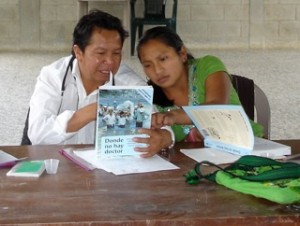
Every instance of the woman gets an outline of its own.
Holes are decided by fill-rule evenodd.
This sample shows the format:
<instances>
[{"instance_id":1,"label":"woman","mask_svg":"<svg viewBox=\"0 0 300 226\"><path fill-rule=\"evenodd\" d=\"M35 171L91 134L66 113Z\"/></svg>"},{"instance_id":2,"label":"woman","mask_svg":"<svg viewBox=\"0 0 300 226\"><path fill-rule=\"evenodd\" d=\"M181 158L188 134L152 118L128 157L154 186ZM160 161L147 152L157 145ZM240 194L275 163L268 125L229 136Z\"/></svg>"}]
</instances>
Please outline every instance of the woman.
<instances>
[{"instance_id":1,"label":"woman","mask_svg":"<svg viewBox=\"0 0 300 226\"><path fill-rule=\"evenodd\" d=\"M182 106L208 104L228 104L241 105L237 94L232 86L230 76L225 66L217 57L211 56L207 56L196 59L188 52L181 39L175 32L166 27L155 27L146 31L140 40L137 47L138 57L143 67L145 73L149 79L148 83L154 86L154 101L160 113L153 115L152 124L155 129L165 125L172 125L176 141L202 141L202 137L196 128L194 128L191 121L181 108ZM263 126L250 121L255 135L261 137L263 134Z\"/></svg>"}]
</instances>

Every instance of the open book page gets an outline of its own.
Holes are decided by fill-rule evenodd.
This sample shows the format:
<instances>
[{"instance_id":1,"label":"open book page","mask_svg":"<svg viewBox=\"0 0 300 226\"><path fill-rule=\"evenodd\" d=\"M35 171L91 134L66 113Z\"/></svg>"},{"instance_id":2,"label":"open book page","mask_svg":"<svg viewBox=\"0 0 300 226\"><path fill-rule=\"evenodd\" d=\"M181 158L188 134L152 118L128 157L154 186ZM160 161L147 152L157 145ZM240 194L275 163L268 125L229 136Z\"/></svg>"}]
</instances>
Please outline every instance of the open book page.
<instances>
[{"instance_id":1,"label":"open book page","mask_svg":"<svg viewBox=\"0 0 300 226\"><path fill-rule=\"evenodd\" d=\"M95 150L90 150L86 151L73 151L77 156L83 159L91 164L98 169L102 169L108 172L110 172L116 175L120 175L151 172L166 170L170 170L179 169L177 166L157 155L149 158L141 158L138 156L134 156L118 157L106 159L97 159L97 154Z\"/></svg>"},{"instance_id":2,"label":"open book page","mask_svg":"<svg viewBox=\"0 0 300 226\"><path fill-rule=\"evenodd\" d=\"M231 163L239 159L242 156L234 154L217 150L213 148L194 148L192 149L181 149L181 152L198 162L205 161L203 160L209 161L216 164L226 164ZM256 137L255 139L254 148L251 155L266 157L274 159L284 159L291 154L291 147L286 145L281 144L273 141Z\"/></svg>"},{"instance_id":3,"label":"open book page","mask_svg":"<svg viewBox=\"0 0 300 226\"><path fill-rule=\"evenodd\" d=\"M96 137L96 142L97 158L107 158L119 156L137 155L138 153L133 150L137 146L144 146L145 144L136 143L131 140L135 137L145 137L145 134L139 134L138 131L141 128L150 128L153 102L153 86L102 86L99 87L98 106Z\"/></svg>"},{"instance_id":4,"label":"open book page","mask_svg":"<svg viewBox=\"0 0 300 226\"><path fill-rule=\"evenodd\" d=\"M204 139L205 146L210 147L240 155L250 154L254 144L254 138L252 128L248 118L242 107L237 105L204 105L200 106L184 106L183 108L199 131L203 135Z\"/></svg>"}]
</instances>

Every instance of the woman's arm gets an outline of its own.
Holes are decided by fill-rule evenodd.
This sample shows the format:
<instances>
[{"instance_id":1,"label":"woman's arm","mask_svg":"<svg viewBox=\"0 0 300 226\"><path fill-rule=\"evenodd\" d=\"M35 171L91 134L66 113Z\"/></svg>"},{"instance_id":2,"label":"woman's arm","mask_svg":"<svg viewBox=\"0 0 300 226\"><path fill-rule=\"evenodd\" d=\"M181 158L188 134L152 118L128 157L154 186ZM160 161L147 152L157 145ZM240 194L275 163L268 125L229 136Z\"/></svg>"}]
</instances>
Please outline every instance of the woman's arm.
<instances>
[{"instance_id":1,"label":"woman's arm","mask_svg":"<svg viewBox=\"0 0 300 226\"><path fill-rule=\"evenodd\" d=\"M229 75L225 72L220 71L212 74L207 77L205 84L205 102L202 104L228 104L230 99L230 94L232 86L231 81Z\"/></svg>"},{"instance_id":2,"label":"woman's arm","mask_svg":"<svg viewBox=\"0 0 300 226\"><path fill-rule=\"evenodd\" d=\"M205 84L205 100L203 104L228 104L230 99L231 85L231 81L229 75L225 72L220 71L212 74L207 77ZM192 122L186 114L183 109L176 109L168 112L162 113L156 113L152 115L152 128L160 128L165 125L171 126L172 124L187 125L192 124Z\"/></svg>"}]
</instances>

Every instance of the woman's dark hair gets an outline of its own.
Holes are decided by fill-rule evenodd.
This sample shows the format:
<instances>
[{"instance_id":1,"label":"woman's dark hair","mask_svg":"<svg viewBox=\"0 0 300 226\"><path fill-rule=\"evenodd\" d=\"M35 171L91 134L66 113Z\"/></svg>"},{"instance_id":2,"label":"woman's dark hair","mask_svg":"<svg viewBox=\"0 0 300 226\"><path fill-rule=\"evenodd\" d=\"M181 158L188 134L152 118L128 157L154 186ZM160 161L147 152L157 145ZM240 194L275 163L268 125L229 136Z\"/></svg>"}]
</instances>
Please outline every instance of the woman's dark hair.
<instances>
[{"instance_id":1,"label":"woman's dark hair","mask_svg":"<svg viewBox=\"0 0 300 226\"><path fill-rule=\"evenodd\" d=\"M181 50L184 45L182 40L176 32L167 27L158 26L150 29L145 32L139 41L137 47L137 51L139 60L141 61L140 54L140 49L151 40L157 40L174 49L177 54L179 54ZM151 81L149 79L148 84L153 86L154 90L154 96L153 103L159 105L163 107L172 106L174 106L173 101L168 99L162 89ZM187 55L188 59L194 59L193 55L189 53Z\"/></svg>"},{"instance_id":2,"label":"woman's dark hair","mask_svg":"<svg viewBox=\"0 0 300 226\"><path fill-rule=\"evenodd\" d=\"M122 45L127 37L129 36L128 31L126 31L123 27L120 19L100 10L94 9L95 10L91 10L88 14L83 16L79 21L74 29L73 34L73 45L77 45L84 53L84 51L86 47L89 43L92 33L93 32L95 28L101 28L109 30L116 30L119 34L121 38ZM75 56L74 52L72 51L73 56Z\"/></svg>"}]
</instances>

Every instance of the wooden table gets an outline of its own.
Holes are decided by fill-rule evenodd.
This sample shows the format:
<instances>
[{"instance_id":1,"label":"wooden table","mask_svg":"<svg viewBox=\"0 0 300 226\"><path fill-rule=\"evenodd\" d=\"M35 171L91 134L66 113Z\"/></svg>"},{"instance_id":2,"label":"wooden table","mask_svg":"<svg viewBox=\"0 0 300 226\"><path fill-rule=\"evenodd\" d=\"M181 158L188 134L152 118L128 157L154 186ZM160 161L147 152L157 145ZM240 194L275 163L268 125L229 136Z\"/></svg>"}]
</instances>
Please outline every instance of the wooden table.
<instances>
[{"instance_id":1,"label":"wooden table","mask_svg":"<svg viewBox=\"0 0 300 226\"><path fill-rule=\"evenodd\" d=\"M199 143L193 145L179 144L166 155L170 161L179 166L180 170L163 171L150 173L116 176L101 170L96 170L89 172L80 168L62 156L58 152L62 146L4 146L0 149L19 157L27 156L31 159L59 158L60 162L58 172L55 176L44 173L39 179L6 177L7 169L0 169L0 192L1 196L0 205L0 225L32 224L45 225L167 225L202 225L206 226L213 225L227 226L256 225L300 225L300 211L284 205L277 204L233 191L206 181L196 186L186 184L183 177L186 172L193 168L195 162L179 152L179 148L198 147L203 144ZM294 153L299 152L300 148L300 140L282 141L282 143L291 145Z\"/></svg>"},{"instance_id":2,"label":"wooden table","mask_svg":"<svg viewBox=\"0 0 300 226\"><path fill-rule=\"evenodd\" d=\"M83 15L84 15L88 13L89 6L88 8L89 1L90 2L97 2L116 3L123 3L123 16L122 20L124 28L130 33L130 0L78 0L78 10L77 15L79 20ZM124 43L124 49L125 55L123 56L127 57L130 56L130 42L129 38L127 38Z\"/></svg>"}]
</instances>

